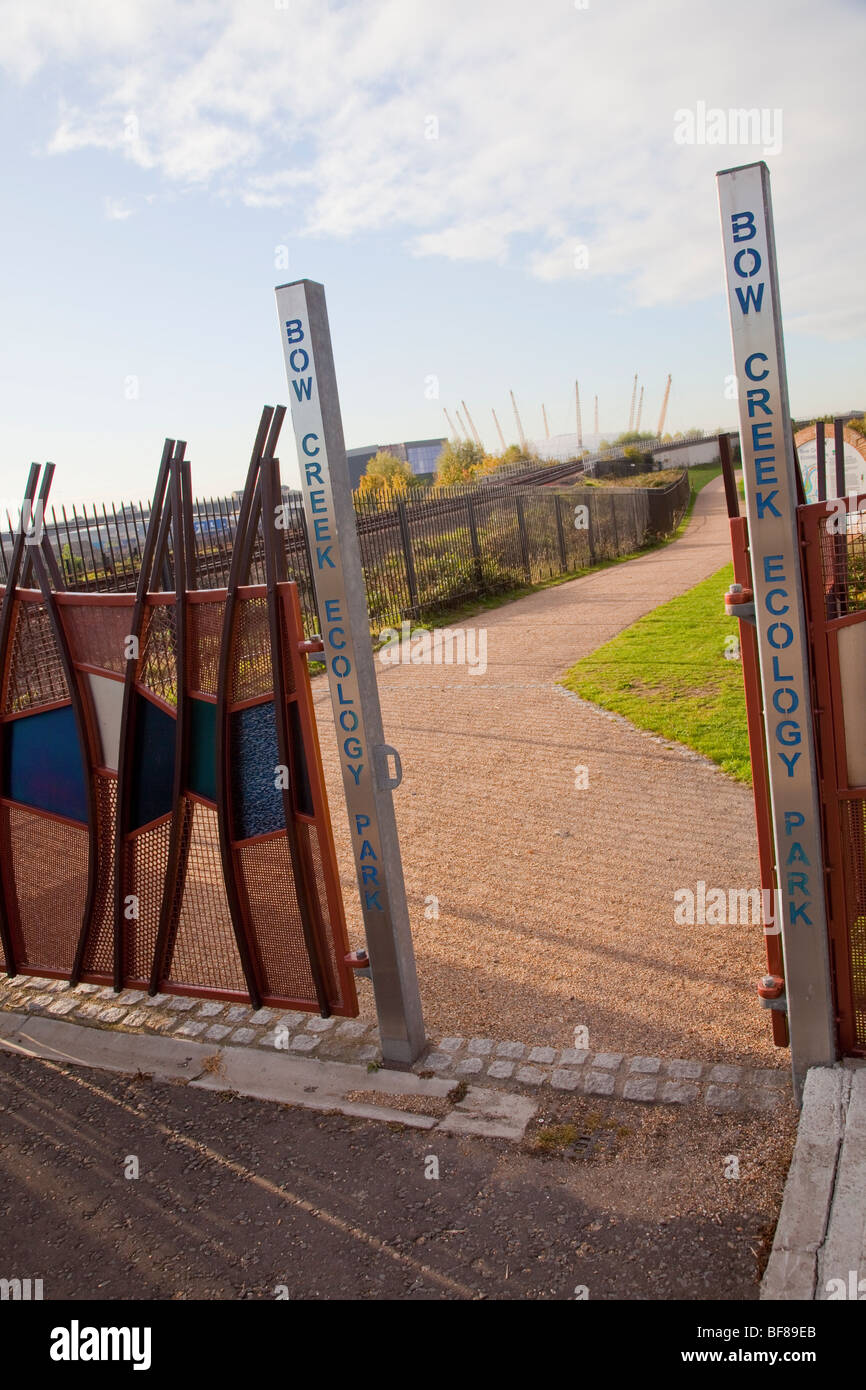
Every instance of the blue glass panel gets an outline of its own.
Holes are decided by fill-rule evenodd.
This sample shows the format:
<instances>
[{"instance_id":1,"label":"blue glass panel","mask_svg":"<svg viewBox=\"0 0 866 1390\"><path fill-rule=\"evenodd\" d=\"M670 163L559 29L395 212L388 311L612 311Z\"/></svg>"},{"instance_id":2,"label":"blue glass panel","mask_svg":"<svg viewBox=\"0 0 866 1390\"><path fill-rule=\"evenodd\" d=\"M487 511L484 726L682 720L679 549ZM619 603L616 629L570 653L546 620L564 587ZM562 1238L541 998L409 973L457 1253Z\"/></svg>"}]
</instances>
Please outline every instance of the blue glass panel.
<instances>
[{"instance_id":1,"label":"blue glass panel","mask_svg":"<svg viewBox=\"0 0 866 1390\"><path fill-rule=\"evenodd\" d=\"M15 719L2 726L4 743L3 768L3 794L12 800L84 823L87 819L86 785L79 741L72 706L67 706Z\"/></svg>"},{"instance_id":2,"label":"blue glass panel","mask_svg":"<svg viewBox=\"0 0 866 1390\"><path fill-rule=\"evenodd\" d=\"M275 786L276 768L279 763L273 702L268 702L235 712L230 717L230 750L234 822L233 835L235 839L244 839L281 828L285 825L281 790Z\"/></svg>"},{"instance_id":3,"label":"blue glass panel","mask_svg":"<svg viewBox=\"0 0 866 1390\"><path fill-rule=\"evenodd\" d=\"M212 801L216 801L216 705L191 696L189 702L190 716L189 733L190 745L188 775L188 789Z\"/></svg>"},{"instance_id":4,"label":"blue glass panel","mask_svg":"<svg viewBox=\"0 0 866 1390\"><path fill-rule=\"evenodd\" d=\"M276 769L279 763L273 702L269 701L231 714L230 749L232 776L232 799L234 815L233 838L242 840L282 828L285 824L281 789L275 786ZM300 777L296 803L301 812L312 815L312 801L296 705L291 704L290 709L290 731L293 742L293 750Z\"/></svg>"},{"instance_id":5,"label":"blue glass panel","mask_svg":"<svg viewBox=\"0 0 866 1390\"><path fill-rule=\"evenodd\" d=\"M134 713L135 717L130 803L130 830L134 830L172 811L175 752L176 719L136 692Z\"/></svg>"}]
</instances>

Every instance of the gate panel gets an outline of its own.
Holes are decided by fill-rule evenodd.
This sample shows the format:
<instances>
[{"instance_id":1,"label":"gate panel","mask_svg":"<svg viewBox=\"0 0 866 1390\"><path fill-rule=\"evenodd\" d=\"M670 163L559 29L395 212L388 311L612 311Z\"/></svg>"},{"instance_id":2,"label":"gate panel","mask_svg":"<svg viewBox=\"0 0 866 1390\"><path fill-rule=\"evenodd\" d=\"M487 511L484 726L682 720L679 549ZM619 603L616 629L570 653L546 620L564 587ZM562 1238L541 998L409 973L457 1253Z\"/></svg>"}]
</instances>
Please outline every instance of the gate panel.
<instances>
[{"instance_id":1,"label":"gate panel","mask_svg":"<svg viewBox=\"0 0 866 1390\"><path fill-rule=\"evenodd\" d=\"M71 974L87 902L90 866L88 771L82 755L68 680L43 595L38 591L19 589L12 599L6 653L0 652L0 764L2 768L0 831L3 907L11 933L13 961L4 967L49 976Z\"/></svg>"},{"instance_id":2,"label":"gate panel","mask_svg":"<svg viewBox=\"0 0 866 1390\"><path fill-rule=\"evenodd\" d=\"M93 786L94 850L97 860L92 908L84 925L73 968L73 979L108 985L113 979L114 855L120 725L123 693L124 641L131 627L132 594L59 593L54 594L54 601L83 706L86 733L85 750Z\"/></svg>"},{"instance_id":3,"label":"gate panel","mask_svg":"<svg viewBox=\"0 0 866 1390\"><path fill-rule=\"evenodd\" d=\"M287 782L299 852L314 864L313 844L319 856L323 823L329 826L306 662L297 651L304 635L295 584L277 585L276 599L280 611L286 650L295 657L286 664L283 694L291 746L289 766L283 766L279 753L267 587L245 587L237 590L224 720L227 778L227 825L242 917L248 930L252 954L258 965L263 1003L282 1000L292 1007L309 1008L318 995L304 930L300 894L305 892L328 1012L354 1015L358 1012L353 977L343 960L349 949L341 898L327 892L327 881L297 884L286 826L286 802L281 785Z\"/></svg>"},{"instance_id":4,"label":"gate panel","mask_svg":"<svg viewBox=\"0 0 866 1390\"><path fill-rule=\"evenodd\" d=\"M18 937L15 962L22 973L71 975L86 900L88 877L88 833L86 827L45 814L36 814L19 805L5 803L2 811L8 819L11 876L10 889L15 896Z\"/></svg>"},{"instance_id":5,"label":"gate panel","mask_svg":"<svg viewBox=\"0 0 866 1390\"><path fill-rule=\"evenodd\" d=\"M847 1054L866 1055L866 775L866 662L866 542L859 502L866 508L866 497L822 502L798 509L802 547L804 581L813 638L816 728L822 809L825 835L830 942L834 971L840 1048Z\"/></svg>"},{"instance_id":6,"label":"gate panel","mask_svg":"<svg viewBox=\"0 0 866 1390\"><path fill-rule=\"evenodd\" d=\"M4 970L90 981L355 1016L358 1009L319 751L296 586L275 577L273 540L265 537L269 584L189 593L183 582L183 547L193 535L184 447L167 440L136 595L54 592L41 550L25 561L22 539L0 615L0 942ZM154 573L174 564L176 592L149 592ZM24 567L37 573L40 591L17 588ZM245 551L255 546L255 523L242 538Z\"/></svg>"},{"instance_id":7,"label":"gate panel","mask_svg":"<svg viewBox=\"0 0 866 1390\"><path fill-rule=\"evenodd\" d=\"M775 904L777 884L766 750L766 732L762 707L757 634L754 625L740 618L738 626L746 706L762 893L762 918L767 903ZM744 589L752 590L752 579L748 543L747 518L737 516L730 519L734 578ZM784 979L784 964L781 937L774 914L773 922L763 921L768 973ZM774 1044L781 1047L789 1046L788 1016L779 1010L769 1010Z\"/></svg>"}]
</instances>

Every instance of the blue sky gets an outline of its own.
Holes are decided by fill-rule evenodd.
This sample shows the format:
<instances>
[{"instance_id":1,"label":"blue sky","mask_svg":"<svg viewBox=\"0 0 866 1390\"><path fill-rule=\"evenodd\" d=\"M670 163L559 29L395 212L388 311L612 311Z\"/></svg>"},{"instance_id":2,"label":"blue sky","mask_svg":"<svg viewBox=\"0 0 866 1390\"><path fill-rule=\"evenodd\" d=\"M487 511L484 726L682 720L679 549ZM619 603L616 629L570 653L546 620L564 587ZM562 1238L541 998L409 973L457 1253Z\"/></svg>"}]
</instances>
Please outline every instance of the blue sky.
<instances>
[{"instance_id":1,"label":"blue sky","mask_svg":"<svg viewBox=\"0 0 866 1390\"><path fill-rule=\"evenodd\" d=\"M199 494L239 486L261 405L287 399L273 297L273 285L305 276L326 284L348 446L445 434L444 415L465 398L488 447L496 443L490 407L514 438L508 390L515 389L527 435L541 437L543 400L553 433L573 429L573 382L580 378L586 430L597 392L603 433L625 428L634 372L646 386L644 424L655 425L667 372L674 374L668 428L734 426L737 409L724 392L730 364L714 171L762 157L761 143L682 144L673 139L678 110L760 108L782 139L766 160L772 173L793 410L800 415L866 406L866 294L862 269L864 106L862 78L866 9L847 0L707 3L703 0L536 1L378 0L215 0L211 3L5 2L0 5L0 142L3 176L0 420L4 506L16 499L29 460L55 460L57 499L124 498L148 493L165 434L186 437ZM283 476L295 477L294 448L286 437Z\"/></svg>"}]
</instances>

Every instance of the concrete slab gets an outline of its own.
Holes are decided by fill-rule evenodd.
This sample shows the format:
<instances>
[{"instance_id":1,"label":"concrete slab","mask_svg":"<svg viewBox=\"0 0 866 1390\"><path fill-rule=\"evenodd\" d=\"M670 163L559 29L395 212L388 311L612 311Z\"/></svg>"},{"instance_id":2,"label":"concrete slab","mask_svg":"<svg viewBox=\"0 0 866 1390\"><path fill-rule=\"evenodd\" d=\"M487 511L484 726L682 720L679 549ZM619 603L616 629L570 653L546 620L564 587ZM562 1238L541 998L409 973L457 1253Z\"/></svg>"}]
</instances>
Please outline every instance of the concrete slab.
<instances>
[{"instance_id":1,"label":"concrete slab","mask_svg":"<svg viewBox=\"0 0 866 1390\"><path fill-rule=\"evenodd\" d=\"M438 1116L411 1113L388 1104L389 1097L429 1097L441 1101L453 1090L455 1082L384 1070L370 1073L362 1066L308 1059L282 1052L269 1055L238 1048L217 1048L178 1038L104 1031L47 1018L0 1013L0 1048L57 1062L127 1074L143 1073L157 1080L173 1080L212 1090L226 1090L270 1101L396 1123L427 1130L436 1127ZM360 1090L381 1094L383 1105L348 1100L346 1095Z\"/></svg>"},{"instance_id":2,"label":"concrete slab","mask_svg":"<svg viewBox=\"0 0 866 1390\"><path fill-rule=\"evenodd\" d=\"M435 1128L437 1123L436 1117L420 1115L387 1107L381 1107L355 1102L342 1102L339 1106L340 1113L363 1118L400 1123L411 1127L428 1130Z\"/></svg>"},{"instance_id":3,"label":"concrete slab","mask_svg":"<svg viewBox=\"0 0 866 1390\"><path fill-rule=\"evenodd\" d=\"M364 1066L319 1059L309 1059L287 1051L269 1053L253 1052L246 1049L228 1047L209 1050L218 1061L208 1073L197 1078L193 1084L208 1089L227 1090L287 1104L303 1104L322 1109L322 1102L334 1109L350 1091L362 1090L382 1093L383 1101L389 1096L417 1096L446 1097L454 1087L455 1082L432 1078L420 1078L410 1073L386 1071L368 1072Z\"/></svg>"},{"instance_id":4,"label":"concrete slab","mask_svg":"<svg viewBox=\"0 0 866 1390\"><path fill-rule=\"evenodd\" d=\"M529 1121L536 1112L537 1107L529 1098L519 1094L497 1091L484 1088L470 1087L465 1098L436 1127L447 1132L470 1134L514 1140L520 1140Z\"/></svg>"},{"instance_id":5,"label":"concrete slab","mask_svg":"<svg viewBox=\"0 0 866 1390\"><path fill-rule=\"evenodd\" d=\"M761 1287L761 1298L769 1300L813 1300L818 1276L818 1255L827 1234L839 1155L845 1127L846 1110L852 1073L838 1068L813 1068L807 1074L797 1138L771 1254Z\"/></svg>"},{"instance_id":6,"label":"concrete slab","mask_svg":"<svg viewBox=\"0 0 866 1390\"><path fill-rule=\"evenodd\" d=\"M199 1074L213 1049L189 1041L142 1034L129 1034L85 1027L51 1018L17 1015L17 1029L0 1033L0 1047L67 1064L135 1075L139 1072L160 1079L188 1081Z\"/></svg>"},{"instance_id":7,"label":"concrete slab","mask_svg":"<svg viewBox=\"0 0 866 1390\"><path fill-rule=\"evenodd\" d=\"M841 1279L847 1290L866 1276L866 1071L860 1070L851 1073L847 1112L826 1237L819 1255L816 1297L820 1300L829 1299L828 1283Z\"/></svg>"},{"instance_id":8,"label":"concrete slab","mask_svg":"<svg viewBox=\"0 0 866 1390\"><path fill-rule=\"evenodd\" d=\"M10 1037L20 1030L22 1024L26 1022L26 1016L19 1013L7 1012L0 1012L0 1039Z\"/></svg>"}]
</instances>

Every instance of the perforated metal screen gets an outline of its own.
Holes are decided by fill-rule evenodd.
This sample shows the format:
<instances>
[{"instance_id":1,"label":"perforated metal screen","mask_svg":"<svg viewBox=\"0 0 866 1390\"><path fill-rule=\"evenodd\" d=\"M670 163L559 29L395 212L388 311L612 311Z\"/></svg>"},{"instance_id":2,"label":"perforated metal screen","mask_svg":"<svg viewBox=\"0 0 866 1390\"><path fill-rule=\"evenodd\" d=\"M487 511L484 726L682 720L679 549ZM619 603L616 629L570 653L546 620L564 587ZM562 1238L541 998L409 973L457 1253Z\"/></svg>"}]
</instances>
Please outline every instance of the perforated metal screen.
<instances>
[{"instance_id":1,"label":"perforated metal screen","mask_svg":"<svg viewBox=\"0 0 866 1390\"><path fill-rule=\"evenodd\" d=\"M226 590L145 595L137 634L131 595L56 594L59 643L43 595L19 590L0 661L0 888L13 951L5 969L255 1002L355 1016L358 1010L353 977L345 962L348 945L305 663L290 658L304 638L293 584L238 588L229 621ZM25 734L39 737L46 760L67 758L65 805L45 805L45 776L38 776ZM275 693L269 605L275 604L286 656ZM57 712L73 735L73 755L51 744ZM126 675L129 636L139 638L133 675ZM277 766L278 728L289 751L289 768Z\"/></svg>"}]
</instances>

